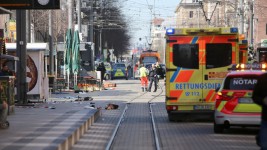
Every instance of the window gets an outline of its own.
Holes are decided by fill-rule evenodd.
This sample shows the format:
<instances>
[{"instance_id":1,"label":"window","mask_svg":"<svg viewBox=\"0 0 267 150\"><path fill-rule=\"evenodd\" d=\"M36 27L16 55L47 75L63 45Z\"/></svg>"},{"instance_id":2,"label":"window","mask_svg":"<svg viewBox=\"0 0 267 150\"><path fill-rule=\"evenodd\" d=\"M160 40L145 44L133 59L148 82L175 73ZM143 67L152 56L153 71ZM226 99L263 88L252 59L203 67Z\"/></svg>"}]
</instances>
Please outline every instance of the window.
<instances>
[{"instance_id":1,"label":"window","mask_svg":"<svg viewBox=\"0 0 267 150\"><path fill-rule=\"evenodd\" d=\"M115 63L114 68L125 68L126 67L125 64L116 64Z\"/></svg>"},{"instance_id":2,"label":"window","mask_svg":"<svg viewBox=\"0 0 267 150\"><path fill-rule=\"evenodd\" d=\"M209 69L223 67L231 65L232 61L232 47L231 43L213 43L211 44L206 44L206 69Z\"/></svg>"},{"instance_id":3,"label":"window","mask_svg":"<svg viewBox=\"0 0 267 150\"><path fill-rule=\"evenodd\" d=\"M155 63L158 61L156 57L144 57L142 61L143 63L147 64L148 63L152 63L150 64Z\"/></svg>"},{"instance_id":4,"label":"window","mask_svg":"<svg viewBox=\"0 0 267 150\"><path fill-rule=\"evenodd\" d=\"M199 69L199 45L197 44L174 44L173 47L173 62L175 66L180 67L192 69Z\"/></svg>"},{"instance_id":5,"label":"window","mask_svg":"<svg viewBox=\"0 0 267 150\"><path fill-rule=\"evenodd\" d=\"M189 18L193 18L193 11L190 11L189 14Z\"/></svg>"},{"instance_id":6,"label":"window","mask_svg":"<svg viewBox=\"0 0 267 150\"><path fill-rule=\"evenodd\" d=\"M250 76L246 75L248 76L232 77L230 76L226 78L224 85L224 89L229 90L253 90L256 83L257 83L258 77L257 75L248 75Z\"/></svg>"}]
</instances>

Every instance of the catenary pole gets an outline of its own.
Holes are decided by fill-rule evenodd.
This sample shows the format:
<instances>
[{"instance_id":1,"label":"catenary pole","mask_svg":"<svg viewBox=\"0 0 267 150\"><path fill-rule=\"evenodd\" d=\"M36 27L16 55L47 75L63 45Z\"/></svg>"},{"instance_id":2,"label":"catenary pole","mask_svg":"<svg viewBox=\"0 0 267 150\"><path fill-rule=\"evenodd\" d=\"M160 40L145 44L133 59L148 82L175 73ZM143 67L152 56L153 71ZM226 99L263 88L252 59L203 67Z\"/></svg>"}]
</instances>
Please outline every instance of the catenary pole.
<instances>
[{"instance_id":1,"label":"catenary pole","mask_svg":"<svg viewBox=\"0 0 267 150\"><path fill-rule=\"evenodd\" d=\"M26 61L27 57L26 43L27 45L26 38L26 10L16 10L16 22L17 40L16 45L17 47L16 54L19 59L19 61L17 61L17 67L18 65L17 72L17 99L19 104L26 104L28 103L27 98L27 94L28 88L26 80Z\"/></svg>"},{"instance_id":2,"label":"catenary pole","mask_svg":"<svg viewBox=\"0 0 267 150\"><path fill-rule=\"evenodd\" d=\"M54 76L54 56L53 52L54 54L53 41L53 35L52 22L53 24L52 10L49 10L49 51L50 49L49 54L49 72L52 78L51 77L53 88L54 91L55 89L55 80L56 76Z\"/></svg>"},{"instance_id":3,"label":"catenary pole","mask_svg":"<svg viewBox=\"0 0 267 150\"><path fill-rule=\"evenodd\" d=\"M244 0L240 0L240 4L239 13L241 18L239 19L241 19L240 22L241 28L239 29L241 29L240 33L243 34L244 34Z\"/></svg>"},{"instance_id":4,"label":"catenary pole","mask_svg":"<svg viewBox=\"0 0 267 150\"><path fill-rule=\"evenodd\" d=\"M252 48L253 46L253 33L254 27L253 27L254 13L254 9L253 11L254 7L254 0L251 0L251 4L250 7L251 11L250 24L250 41Z\"/></svg>"}]
</instances>

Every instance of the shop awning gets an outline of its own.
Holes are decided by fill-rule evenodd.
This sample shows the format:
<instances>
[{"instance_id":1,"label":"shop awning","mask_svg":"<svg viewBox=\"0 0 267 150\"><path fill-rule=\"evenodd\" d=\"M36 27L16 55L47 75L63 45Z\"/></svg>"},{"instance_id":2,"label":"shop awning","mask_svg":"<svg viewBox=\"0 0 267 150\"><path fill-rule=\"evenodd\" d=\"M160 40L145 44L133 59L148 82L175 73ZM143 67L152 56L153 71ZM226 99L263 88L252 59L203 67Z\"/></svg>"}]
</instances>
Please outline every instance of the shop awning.
<instances>
[{"instance_id":1,"label":"shop awning","mask_svg":"<svg viewBox=\"0 0 267 150\"><path fill-rule=\"evenodd\" d=\"M1 60L2 59L5 59L14 61L18 61L19 59L19 58L15 56L2 54L3 55L0 55Z\"/></svg>"},{"instance_id":2,"label":"shop awning","mask_svg":"<svg viewBox=\"0 0 267 150\"><path fill-rule=\"evenodd\" d=\"M37 50L42 51L49 50L49 46L48 43L27 43L26 47L27 51L39 51ZM9 51L16 51L16 45L17 47L16 43L5 43L6 45L6 49Z\"/></svg>"},{"instance_id":3,"label":"shop awning","mask_svg":"<svg viewBox=\"0 0 267 150\"><path fill-rule=\"evenodd\" d=\"M6 9L2 7L0 7L0 14L12 14L12 12L11 11Z\"/></svg>"}]
</instances>

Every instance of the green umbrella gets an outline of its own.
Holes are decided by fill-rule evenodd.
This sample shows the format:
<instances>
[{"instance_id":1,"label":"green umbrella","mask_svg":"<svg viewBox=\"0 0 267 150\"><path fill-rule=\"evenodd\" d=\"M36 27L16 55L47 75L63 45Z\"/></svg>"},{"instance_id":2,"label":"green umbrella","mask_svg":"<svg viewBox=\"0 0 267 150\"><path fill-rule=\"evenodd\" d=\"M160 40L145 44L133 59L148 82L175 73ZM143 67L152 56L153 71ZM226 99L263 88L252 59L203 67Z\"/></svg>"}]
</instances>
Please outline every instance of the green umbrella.
<instances>
[{"instance_id":1,"label":"green umbrella","mask_svg":"<svg viewBox=\"0 0 267 150\"><path fill-rule=\"evenodd\" d=\"M65 63L65 69L69 74L71 70L71 64L72 50L71 51L72 45L72 38L71 29L68 29L67 32L66 36L66 40L65 51L66 49L65 54L65 61L64 59Z\"/></svg>"},{"instance_id":2,"label":"green umbrella","mask_svg":"<svg viewBox=\"0 0 267 150\"><path fill-rule=\"evenodd\" d=\"M72 73L77 75L79 71L80 65L80 45L79 32L77 31L75 31L74 34L72 48Z\"/></svg>"}]
</instances>

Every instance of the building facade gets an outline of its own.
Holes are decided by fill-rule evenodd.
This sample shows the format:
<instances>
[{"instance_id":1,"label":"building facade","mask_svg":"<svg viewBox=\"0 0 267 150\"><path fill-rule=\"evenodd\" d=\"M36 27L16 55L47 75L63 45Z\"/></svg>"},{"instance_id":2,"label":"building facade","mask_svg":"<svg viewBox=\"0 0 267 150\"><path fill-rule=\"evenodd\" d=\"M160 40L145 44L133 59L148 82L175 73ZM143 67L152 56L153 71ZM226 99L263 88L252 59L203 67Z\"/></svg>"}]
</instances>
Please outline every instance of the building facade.
<instances>
[{"instance_id":1,"label":"building facade","mask_svg":"<svg viewBox=\"0 0 267 150\"><path fill-rule=\"evenodd\" d=\"M267 38L267 9L266 11L267 5L267 1L265 0L255 0L253 6L254 4L254 11L253 22L254 26L253 27L253 31L252 35L254 36L253 39L254 50L255 49L258 47L263 45L262 41L266 40Z\"/></svg>"}]
</instances>

